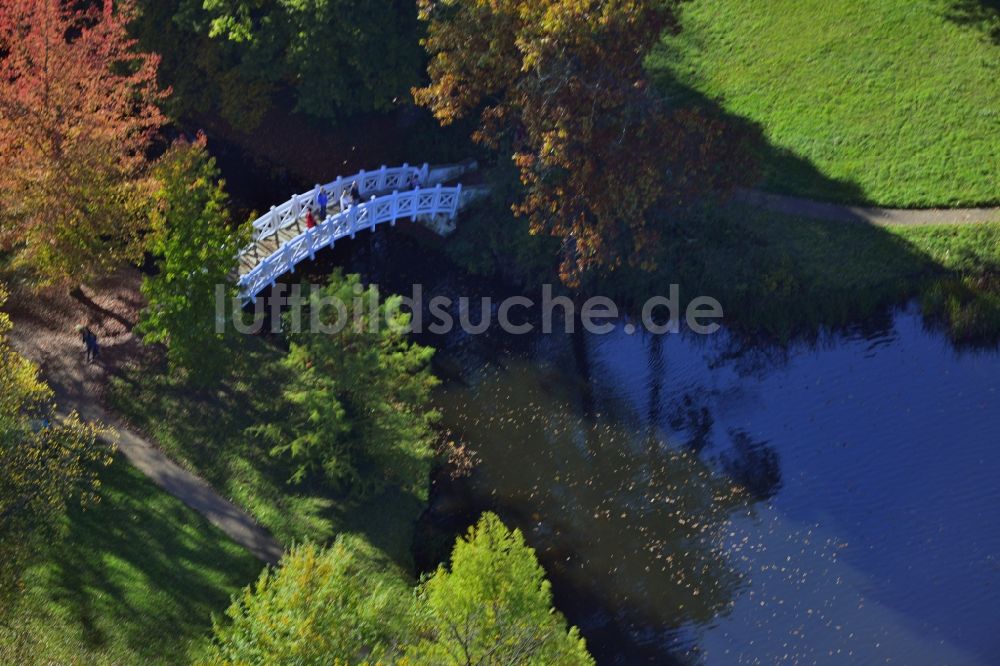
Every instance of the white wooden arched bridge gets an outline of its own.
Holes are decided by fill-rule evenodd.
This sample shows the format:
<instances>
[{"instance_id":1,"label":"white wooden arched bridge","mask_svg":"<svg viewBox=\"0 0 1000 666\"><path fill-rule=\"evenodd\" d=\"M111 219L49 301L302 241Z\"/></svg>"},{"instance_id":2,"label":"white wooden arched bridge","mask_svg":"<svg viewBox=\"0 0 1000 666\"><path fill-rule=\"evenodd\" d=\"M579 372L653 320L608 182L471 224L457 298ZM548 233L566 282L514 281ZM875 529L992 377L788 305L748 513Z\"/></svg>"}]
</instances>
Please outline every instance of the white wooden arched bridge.
<instances>
[{"instance_id":1,"label":"white wooden arched bridge","mask_svg":"<svg viewBox=\"0 0 1000 666\"><path fill-rule=\"evenodd\" d=\"M473 163L432 167L426 164L419 167L404 164L400 167L387 168L341 177L325 185L317 185L311 192L295 195L282 205L275 207L253 222L253 241L239 252L238 286L241 297L246 301L253 298L287 272L293 272L297 263L315 257L316 252L345 237L354 237L358 231L386 223L393 225L401 218L424 222L443 236L453 230L455 217L460 209L486 192L482 187L462 188L461 184L445 185L477 166ZM369 198L341 210L339 200L355 181L362 196ZM322 191L327 195L328 202L325 219L320 219L319 195ZM315 226L308 228L305 219L308 210L313 210Z\"/></svg>"}]
</instances>

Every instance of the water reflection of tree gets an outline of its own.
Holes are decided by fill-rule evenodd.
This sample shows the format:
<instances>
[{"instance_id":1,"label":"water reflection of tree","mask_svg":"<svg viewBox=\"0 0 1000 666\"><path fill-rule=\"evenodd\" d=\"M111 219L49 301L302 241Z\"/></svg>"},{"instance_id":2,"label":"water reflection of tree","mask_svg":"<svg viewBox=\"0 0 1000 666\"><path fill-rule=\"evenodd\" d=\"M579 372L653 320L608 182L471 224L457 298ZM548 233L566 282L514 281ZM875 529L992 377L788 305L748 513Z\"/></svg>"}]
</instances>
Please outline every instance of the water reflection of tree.
<instances>
[{"instance_id":1,"label":"water reflection of tree","mask_svg":"<svg viewBox=\"0 0 1000 666\"><path fill-rule=\"evenodd\" d=\"M788 364L790 357L789 350L790 344L777 344L773 342L760 340L748 342L744 336L724 334L721 345L713 350L707 369L713 371L730 366L741 377L751 377L760 379ZM797 340L798 344L815 344L817 340L816 336Z\"/></svg>"},{"instance_id":2,"label":"water reflection of tree","mask_svg":"<svg viewBox=\"0 0 1000 666\"><path fill-rule=\"evenodd\" d=\"M713 472L691 452L674 450L653 438L637 444L629 435L601 425L580 425L590 459L580 459L574 464L575 474L561 476L559 486L551 488L541 505L559 504L563 533L555 541L568 556L553 561L558 574L572 578L576 587L582 582L616 614L616 620L638 634L659 631L666 638L673 629L689 623L705 623L730 604L741 579L724 550L724 532L731 513L746 506L746 497L737 487ZM578 510L565 512L567 506L575 506Z\"/></svg>"},{"instance_id":3,"label":"water reflection of tree","mask_svg":"<svg viewBox=\"0 0 1000 666\"><path fill-rule=\"evenodd\" d=\"M577 391L559 388L530 370L509 370L494 382L483 382L442 403L449 426L465 423L468 439L476 442L482 461L478 490L489 494L491 506L524 529L559 590L572 590L571 596L599 604L608 616L604 620L634 635L656 635L667 641L677 627L707 621L729 606L742 579L725 552L726 527L732 512L746 510L749 500L739 487L715 472L690 451L672 449L656 439L621 429L614 422L580 417L574 406ZM581 621L572 608L563 608L572 618Z\"/></svg>"},{"instance_id":4,"label":"water reflection of tree","mask_svg":"<svg viewBox=\"0 0 1000 666\"><path fill-rule=\"evenodd\" d=\"M755 441L747 432L740 430L731 430L729 434L732 442L732 448L719 456L723 468L731 479L758 500L769 499L781 488L781 473L778 452L766 441Z\"/></svg>"},{"instance_id":5,"label":"water reflection of tree","mask_svg":"<svg viewBox=\"0 0 1000 666\"><path fill-rule=\"evenodd\" d=\"M758 335L746 330L726 331L707 341L689 334L686 342L704 343L708 348L708 369L712 371L730 367L738 376L760 380L787 366L796 351L822 349L834 349L842 345L844 340L883 341L894 337L897 309L888 306L874 311L862 320L849 322L833 328L826 327L805 329L785 339L776 339Z\"/></svg>"},{"instance_id":6,"label":"water reflection of tree","mask_svg":"<svg viewBox=\"0 0 1000 666\"><path fill-rule=\"evenodd\" d=\"M775 495L782 485L780 455L767 440L756 441L745 431L738 429L730 429L727 434L728 446L724 444L718 448L715 467L757 500L767 499ZM689 391L674 401L668 412L668 422L672 431L684 438L683 448L695 455L701 455L706 447L712 444L712 437L715 420L708 406Z\"/></svg>"},{"instance_id":7,"label":"water reflection of tree","mask_svg":"<svg viewBox=\"0 0 1000 666\"><path fill-rule=\"evenodd\" d=\"M684 444L685 448L695 454L700 453L711 441L711 435L715 420L707 406L697 402L692 394L686 392L679 400L675 401L670 410L668 422L672 430L676 432L684 432L687 439Z\"/></svg>"}]
</instances>

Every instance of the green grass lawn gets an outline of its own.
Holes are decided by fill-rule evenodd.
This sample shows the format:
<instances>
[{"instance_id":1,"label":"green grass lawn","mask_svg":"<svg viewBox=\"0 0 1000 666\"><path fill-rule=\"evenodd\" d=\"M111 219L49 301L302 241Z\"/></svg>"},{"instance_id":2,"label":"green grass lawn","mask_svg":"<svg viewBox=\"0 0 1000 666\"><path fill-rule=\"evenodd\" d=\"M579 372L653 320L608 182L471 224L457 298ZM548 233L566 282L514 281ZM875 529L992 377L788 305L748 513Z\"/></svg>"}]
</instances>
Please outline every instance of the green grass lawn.
<instances>
[{"instance_id":1,"label":"green grass lawn","mask_svg":"<svg viewBox=\"0 0 1000 666\"><path fill-rule=\"evenodd\" d=\"M211 613L223 613L232 594L255 579L264 565L180 502L160 490L120 458L102 476L101 503L87 510L73 508L67 517L65 539L53 546L26 574L26 592L14 614L18 635L0 629L0 663L180 664L205 641L211 626Z\"/></svg>"},{"instance_id":2,"label":"green grass lawn","mask_svg":"<svg viewBox=\"0 0 1000 666\"><path fill-rule=\"evenodd\" d=\"M721 106L726 113L758 123L769 146L762 149L767 188L814 198L904 207L962 206L1000 203L1000 49L983 23L959 20L977 0L695 0L683 6L682 33L666 40L648 59L649 70L662 89L689 101Z\"/></svg>"},{"instance_id":3,"label":"green grass lawn","mask_svg":"<svg viewBox=\"0 0 1000 666\"><path fill-rule=\"evenodd\" d=\"M128 368L122 377L113 382L108 396L112 405L135 426L152 437L168 456L202 476L218 491L251 514L284 545L307 539L324 543L342 531L361 535L407 569L412 567L411 549L414 525L424 506L423 500L393 490L362 500L344 498L319 485L287 483L292 473L286 462L269 454L269 446L245 432L248 427L280 416L273 413L272 397L280 395L281 384L276 363L280 352L257 339L246 339L247 344L231 369L231 375L211 390L198 390L152 366Z\"/></svg>"}]
</instances>

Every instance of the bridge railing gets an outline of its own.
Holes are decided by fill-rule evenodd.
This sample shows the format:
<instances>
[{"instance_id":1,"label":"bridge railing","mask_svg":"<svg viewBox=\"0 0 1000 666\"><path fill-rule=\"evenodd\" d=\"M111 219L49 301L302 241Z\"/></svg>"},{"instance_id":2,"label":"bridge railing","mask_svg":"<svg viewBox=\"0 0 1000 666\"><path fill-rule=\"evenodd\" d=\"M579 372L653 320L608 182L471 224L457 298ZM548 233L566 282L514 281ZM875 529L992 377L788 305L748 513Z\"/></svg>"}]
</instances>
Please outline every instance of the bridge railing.
<instances>
[{"instance_id":1,"label":"bridge railing","mask_svg":"<svg viewBox=\"0 0 1000 666\"><path fill-rule=\"evenodd\" d=\"M276 233L280 230L292 225L303 217L308 207L318 211L317 201L321 190L327 193L329 208L336 208L343 192L350 189L352 183L357 181L359 192L362 196L394 190L409 189L415 185L425 186L431 174L429 165L413 166L405 163L399 167L387 167L383 165L380 169L373 171L362 170L354 175L338 177L335 181L322 185L318 184L309 192L294 195L286 202L280 205L271 207L269 211L252 222L254 242Z\"/></svg>"},{"instance_id":2,"label":"bridge railing","mask_svg":"<svg viewBox=\"0 0 1000 666\"><path fill-rule=\"evenodd\" d=\"M265 258L239 279L238 285L241 296L246 300L251 299L286 272L294 272L295 265L308 258L313 259L317 251L347 236L354 237L357 232L366 229L373 229L376 225L388 222L393 225L400 219L432 218L439 215L456 216L462 199L462 186L446 187L439 184L432 188L420 188L378 196L372 196L370 200L331 215L314 227L306 229Z\"/></svg>"}]
</instances>

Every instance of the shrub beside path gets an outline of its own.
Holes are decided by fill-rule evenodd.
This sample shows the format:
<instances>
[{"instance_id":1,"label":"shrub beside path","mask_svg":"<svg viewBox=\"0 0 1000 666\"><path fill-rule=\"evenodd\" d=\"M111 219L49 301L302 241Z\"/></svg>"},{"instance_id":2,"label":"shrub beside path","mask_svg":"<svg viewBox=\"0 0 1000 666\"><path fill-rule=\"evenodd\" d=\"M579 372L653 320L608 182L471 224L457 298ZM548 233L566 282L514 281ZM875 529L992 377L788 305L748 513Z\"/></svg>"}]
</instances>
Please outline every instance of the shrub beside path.
<instances>
[{"instance_id":1,"label":"shrub beside path","mask_svg":"<svg viewBox=\"0 0 1000 666\"><path fill-rule=\"evenodd\" d=\"M84 420L102 422L108 429L108 436L130 463L164 490L178 498L258 558L270 564L276 564L282 553L282 546L247 513L219 494L204 480L167 457L150 439L134 431L103 407L101 397L108 378L126 363L138 360L143 352L141 344L131 332L142 302L139 292L140 276L135 269L127 269L71 296L63 289L45 290L35 295L14 289L7 307L14 323L11 340L16 349L39 365L46 380L55 392L59 409L63 412L77 411ZM98 363L86 364L82 342L73 327L86 323L97 335L102 348Z\"/></svg>"}]
</instances>

